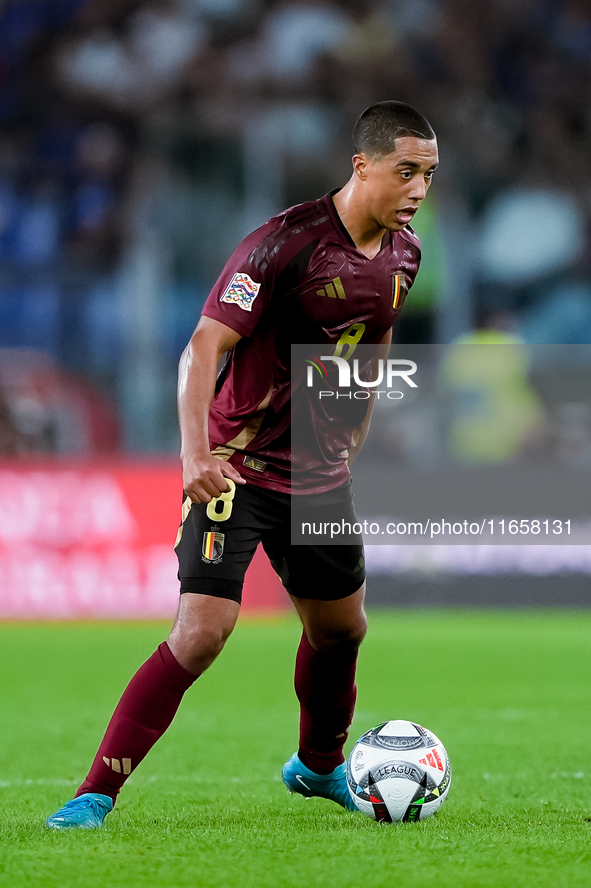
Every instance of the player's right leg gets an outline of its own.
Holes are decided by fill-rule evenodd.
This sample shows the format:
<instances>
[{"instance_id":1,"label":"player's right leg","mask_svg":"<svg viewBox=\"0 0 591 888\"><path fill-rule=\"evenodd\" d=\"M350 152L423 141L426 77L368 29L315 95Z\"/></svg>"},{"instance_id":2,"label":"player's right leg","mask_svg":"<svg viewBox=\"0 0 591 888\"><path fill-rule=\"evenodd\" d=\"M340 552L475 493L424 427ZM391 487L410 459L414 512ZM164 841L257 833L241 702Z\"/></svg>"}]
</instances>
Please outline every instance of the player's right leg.
<instances>
[{"instance_id":1,"label":"player's right leg","mask_svg":"<svg viewBox=\"0 0 591 888\"><path fill-rule=\"evenodd\" d=\"M178 613L169 637L137 672L126 689L114 713L87 777L72 800L47 820L47 826L53 828L93 828L101 825L114 804L124 782L170 725L185 692L218 655L235 624L239 610L244 574L259 541L250 493L242 487L237 489L235 503L214 521L209 518L205 504L183 510L184 518L176 545L182 591Z\"/></svg>"},{"instance_id":2,"label":"player's right leg","mask_svg":"<svg viewBox=\"0 0 591 888\"><path fill-rule=\"evenodd\" d=\"M72 800L46 820L46 825L53 829L76 828L90 829L102 826L106 815L112 810L120 790L127 779L170 725L185 692L218 655L235 624L239 610L239 603L228 599L189 593L181 596L178 612L170 636L140 668L125 690L115 710L86 779Z\"/></svg>"}]
</instances>

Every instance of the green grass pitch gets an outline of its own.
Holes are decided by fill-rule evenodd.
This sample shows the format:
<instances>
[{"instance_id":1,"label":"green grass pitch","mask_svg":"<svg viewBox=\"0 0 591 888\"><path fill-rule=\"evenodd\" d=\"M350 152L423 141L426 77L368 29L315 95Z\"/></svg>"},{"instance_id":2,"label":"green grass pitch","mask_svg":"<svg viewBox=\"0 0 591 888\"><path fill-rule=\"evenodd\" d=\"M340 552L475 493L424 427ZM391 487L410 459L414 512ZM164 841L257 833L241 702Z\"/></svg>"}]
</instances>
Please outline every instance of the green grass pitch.
<instances>
[{"instance_id":1,"label":"green grass pitch","mask_svg":"<svg viewBox=\"0 0 591 888\"><path fill-rule=\"evenodd\" d=\"M358 709L350 740L380 721L395 717L414 719L434 730L446 745L455 771L449 797L437 816L419 824L379 825L359 814L348 814L329 801L288 796L279 778L281 765L296 747L297 709L291 678L299 631L295 617L241 621L219 660L188 694L171 729L129 781L105 831L56 834L43 828L43 819L69 797L84 776L113 707L129 677L167 633L164 624L5 624L0 626L0 885L76 888L265 888L433 886L440 888L500 888L511 886L566 888L591 885L591 774L590 657L591 613L459 611L373 611L360 665Z\"/></svg>"}]
</instances>

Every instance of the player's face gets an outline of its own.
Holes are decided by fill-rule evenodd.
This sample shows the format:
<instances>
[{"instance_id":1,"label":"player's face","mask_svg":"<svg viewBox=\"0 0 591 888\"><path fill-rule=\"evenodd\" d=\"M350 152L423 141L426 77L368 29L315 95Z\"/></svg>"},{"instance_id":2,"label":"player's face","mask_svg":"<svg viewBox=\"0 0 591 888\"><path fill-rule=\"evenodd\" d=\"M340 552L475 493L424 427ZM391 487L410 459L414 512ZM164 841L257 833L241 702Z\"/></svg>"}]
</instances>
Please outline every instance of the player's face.
<instances>
[{"instance_id":1,"label":"player's face","mask_svg":"<svg viewBox=\"0 0 591 888\"><path fill-rule=\"evenodd\" d=\"M380 227L396 231L400 230L410 223L426 194L439 161L436 140L421 139L413 137L401 137L396 140L395 151L378 159L361 155L356 156L364 159L359 171L363 178L368 210Z\"/></svg>"}]
</instances>

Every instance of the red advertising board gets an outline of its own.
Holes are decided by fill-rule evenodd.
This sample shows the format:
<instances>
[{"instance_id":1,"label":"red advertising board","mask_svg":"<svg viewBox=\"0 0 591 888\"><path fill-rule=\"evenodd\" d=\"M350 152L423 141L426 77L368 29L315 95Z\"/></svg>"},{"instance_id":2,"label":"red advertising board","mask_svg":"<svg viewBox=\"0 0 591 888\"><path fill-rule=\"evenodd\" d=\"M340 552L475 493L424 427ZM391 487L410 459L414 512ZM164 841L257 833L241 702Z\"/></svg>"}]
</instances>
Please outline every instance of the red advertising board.
<instances>
[{"instance_id":1,"label":"red advertising board","mask_svg":"<svg viewBox=\"0 0 591 888\"><path fill-rule=\"evenodd\" d=\"M0 463L0 618L34 619L105 618L167 618L173 616L178 598L177 562L173 547L179 522L182 496L179 467L177 462L141 463L137 462L52 464ZM246 576L243 603L245 609L269 611L285 608L288 598L260 547Z\"/></svg>"}]
</instances>

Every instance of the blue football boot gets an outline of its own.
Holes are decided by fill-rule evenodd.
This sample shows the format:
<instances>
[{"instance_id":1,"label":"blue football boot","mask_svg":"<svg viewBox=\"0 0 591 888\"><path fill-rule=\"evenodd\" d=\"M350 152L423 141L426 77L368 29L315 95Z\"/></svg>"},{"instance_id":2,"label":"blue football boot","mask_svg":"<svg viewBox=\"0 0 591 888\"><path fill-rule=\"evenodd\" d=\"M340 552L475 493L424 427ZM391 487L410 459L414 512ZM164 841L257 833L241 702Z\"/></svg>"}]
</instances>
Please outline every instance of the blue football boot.
<instances>
[{"instance_id":1,"label":"blue football boot","mask_svg":"<svg viewBox=\"0 0 591 888\"><path fill-rule=\"evenodd\" d=\"M105 817L113 808L113 801L109 796L95 793L86 793L69 801L59 810L47 819L45 825L50 828L57 829L68 829L72 828L85 829L95 829L103 826Z\"/></svg>"},{"instance_id":2,"label":"blue football boot","mask_svg":"<svg viewBox=\"0 0 591 888\"><path fill-rule=\"evenodd\" d=\"M283 781L290 793L299 793L307 798L314 797L326 798L334 801L346 809L352 811L358 811L353 801L348 788L346 777L346 763L339 764L331 773L324 775L319 775L307 768L301 761L297 753L294 753L284 766L282 772Z\"/></svg>"}]
</instances>

